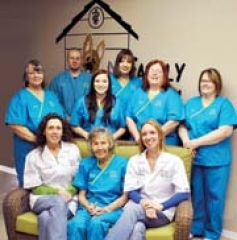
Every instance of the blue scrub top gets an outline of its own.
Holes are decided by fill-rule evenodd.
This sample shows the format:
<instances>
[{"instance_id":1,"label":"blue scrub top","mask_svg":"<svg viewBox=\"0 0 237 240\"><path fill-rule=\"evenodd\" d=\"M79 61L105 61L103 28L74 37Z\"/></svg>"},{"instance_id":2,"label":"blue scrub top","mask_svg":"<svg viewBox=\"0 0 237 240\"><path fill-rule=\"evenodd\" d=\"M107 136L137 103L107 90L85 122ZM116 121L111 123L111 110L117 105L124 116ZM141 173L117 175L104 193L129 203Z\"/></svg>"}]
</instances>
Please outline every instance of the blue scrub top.
<instances>
[{"instance_id":1,"label":"blue scrub top","mask_svg":"<svg viewBox=\"0 0 237 240\"><path fill-rule=\"evenodd\" d=\"M185 111L186 119L184 123L186 125L190 139L198 138L207 134L217 129L222 126L228 125L232 125L235 129L237 126L237 119L236 112L231 102L226 98L222 96L218 96L209 106L205 107L202 104L202 100L200 96L196 96L187 101L185 107ZM223 165L230 164L232 158L231 145L231 138L227 138L222 141L218 143L212 145L208 145L199 147L195 156L193 163L197 165L208 166L219 166Z\"/></svg>"},{"instance_id":2,"label":"blue scrub top","mask_svg":"<svg viewBox=\"0 0 237 240\"><path fill-rule=\"evenodd\" d=\"M66 114L70 117L74 105L77 100L87 94L90 86L91 78L91 74L85 72L81 72L77 77L73 77L68 70L65 71L55 76L50 83L48 87L49 89L55 93L58 97L61 104L65 110Z\"/></svg>"},{"instance_id":3,"label":"blue scrub top","mask_svg":"<svg viewBox=\"0 0 237 240\"><path fill-rule=\"evenodd\" d=\"M141 88L142 84L142 79L138 77L134 77L128 81L126 85L124 86L121 85L117 77L113 74L111 74L110 77L111 77L112 93L118 99L121 101L123 109L126 110L127 105L129 101L132 101L132 97L134 92L139 88Z\"/></svg>"},{"instance_id":4,"label":"blue scrub top","mask_svg":"<svg viewBox=\"0 0 237 240\"><path fill-rule=\"evenodd\" d=\"M99 206L102 207L106 206L121 196L123 192L125 173L128 159L117 155L113 155L108 165L103 169L99 168L97 157L92 156L85 158L80 162L80 166L78 171L74 178L73 185L79 189L86 190L87 192L87 198L89 202L94 203Z\"/></svg>"},{"instance_id":5,"label":"blue scrub top","mask_svg":"<svg viewBox=\"0 0 237 240\"><path fill-rule=\"evenodd\" d=\"M103 121L103 108L99 109L96 114L95 120L94 124L89 121L89 114L85 101L85 96L77 101L72 112L72 114L70 120L71 125L75 127L80 127L84 129L85 131L90 132L93 128L98 127L105 127L109 129L112 133L114 133L120 128L124 128L126 127L126 123L124 113L122 110L120 102L117 98L115 104L113 107L110 116L111 120L108 124Z\"/></svg>"},{"instance_id":6,"label":"blue scrub top","mask_svg":"<svg viewBox=\"0 0 237 240\"><path fill-rule=\"evenodd\" d=\"M148 92L141 89L137 90L132 97L132 101L129 102L128 108L126 112L126 116L131 118L136 124L138 130L140 130L142 125L146 120L151 119L156 120L159 124L164 125L167 121L171 120L178 121L182 121L184 118L184 109L182 101L180 96L177 91L170 87L165 91L161 91L157 96L150 100L148 96ZM180 143L178 136L177 129L166 136L166 144L173 145L179 145Z\"/></svg>"},{"instance_id":7,"label":"blue scrub top","mask_svg":"<svg viewBox=\"0 0 237 240\"><path fill-rule=\"evenodd\" d=\"M65 116L63 109L60 104L56 96L52 92L48 91L44 91L44 98L42 102L37 98L28 90L25 88L15 94L10 101L8 107L5 117L5 124L15 124L24 126L32 132L36 133L38 126L41 121L43 117L50 113L55 113L63 117ZM20 186L23 182L23 174L25 163L25 157L28 152L33 149L34 144L21 138L17 135L15 133L13 137L14 151L14 158Z\"/></svg>"}]
</instances>

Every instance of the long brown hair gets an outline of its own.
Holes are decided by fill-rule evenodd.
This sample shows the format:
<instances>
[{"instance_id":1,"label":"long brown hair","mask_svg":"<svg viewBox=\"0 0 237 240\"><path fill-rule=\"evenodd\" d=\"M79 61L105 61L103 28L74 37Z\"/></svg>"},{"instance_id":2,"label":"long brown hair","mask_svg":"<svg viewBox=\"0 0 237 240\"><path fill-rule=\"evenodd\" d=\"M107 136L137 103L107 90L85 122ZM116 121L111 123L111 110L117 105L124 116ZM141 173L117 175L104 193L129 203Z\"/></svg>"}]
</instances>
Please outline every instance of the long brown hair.
<instances>
[{"instance_id":1,"label":"long brown hair","mask_svg":"<svg viewBox=\"0 0 237 240\"><path fill-rule=\"evenodd\" d=\"M109 123L110 121L110 116L112 109L115 104L116 99L115 98L112 94L111 80L107 70L103 69L100 69L94 73L92 77L89 93L87 94L85 99L87 108L89 113L89 121L93 123L95 120L96 115L98 108L97 102L96 99L96 92L94 87L94 83L97 76L101 74L106 74L108 77L109 84L107 93L106 94L104 101L103 112L104 112L103 119L105 123Z\"/></svg>"}]
</instances>

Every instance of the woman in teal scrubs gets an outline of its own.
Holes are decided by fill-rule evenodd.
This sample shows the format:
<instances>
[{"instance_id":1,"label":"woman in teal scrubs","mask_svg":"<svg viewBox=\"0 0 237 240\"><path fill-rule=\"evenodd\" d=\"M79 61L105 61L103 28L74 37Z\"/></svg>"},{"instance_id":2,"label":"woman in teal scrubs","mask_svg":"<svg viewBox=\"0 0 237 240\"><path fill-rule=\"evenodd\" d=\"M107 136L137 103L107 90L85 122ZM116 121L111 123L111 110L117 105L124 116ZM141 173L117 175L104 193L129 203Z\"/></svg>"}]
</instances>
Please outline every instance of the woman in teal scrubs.
<instances>
[{"instance_id":1,"label":"woman in teal scrubs","mask_svg":"<svg viewBox=\"0 0 237 240\"><path fill-rule=\"evenodd\" d=\"M135 58L131 50L127 49L122 49L117 55L113 71L113 74L111 74L112 89L112 93L115 95L117 99L120 99L123 104L123 109L125 110L128 102L133 99L132 98L132 94L134 91L142 86L142 79L139 77L135 76Z\"/></svg>"},{"instance_id":2,"label":"woman in teal scrubs","mask_svg":"<svg viewBox=\"0 0 237 240\"><path fill-rule=\"evenodd\" d=\"M115 223L122 213L122 206L127 202L127 197L123 192L125 172L126 171L127 159L117 155L113 154L114 142L112 134L106 128L95 128L89 135L88 139L90 148L93 155L84 159L80 163L80 167L73 182L74 186L79 189L79 208L76 214L68 223L68 240L103 240L111 226Z\"/></svg>"},{"instance_id":3,"label":"woman in teal scrubs","mask_svg":"<svg viewBox=\"0 0 237 240\"><path fill-rule=\"evenodd\" d=\"M185 107L185 112L186 118L184 122L180 127L179 131L183 146L194 150L195 155L193 163L191 182L194 213L193 221L191 231L191 236L196 235L204 237L207 239L216 240L220 239L221 234L223 227L223 218L226 192L228 184L232 158L231 147L231 138L233 131L237 126L237 119L236 112L231 102L226 97L221 96L222 84L222 80L219 71L213 68L202 70L199 80L199 95L188 100Z\"/></svg>"},{"instance_id":4,"label":"woman in teal scrubs","mask_svg":"<svg viewBox=\"0 0 237 240\"><path fill-rule=\"evenodd\" d=\"M119 139L125 132L126 123L124 113L119 99L115 98L111 91L111 81L107 71L106 70L100 69L93 75L89 92L86 96L79 99L76 103L73 109L70 121L74 132L79 136L87 139L89 133L93 128L101 126L108 128L113 134L114 139Z\"/></svg>"},{"instance_id":5,"label":"woman in teal scrubs","mask_svg":"<svg viewBox=\"0 0 237 240\"><path fill-rule=\"evenodd\" d=\"M143 81L143 87L139 89L134 93L132 97L132 101L127 102L128 106L126 113L127 125L130 133L135 141L139 143L139 131L141 128L141 126L146 120L151 119L156 120L162 127L163 132L164 130L166 144L175 145L179 145L179 140L177 131L177 127L180 121L184 119L184 113L183 104L180 96L178 93L170 84L168 76L168 72L166 64L162 61L158 60L153 60L148 63L146 67L144 76Z\"/></svg>"},{"instance_id":6,"label":"woman in teal scrubs","mask_svg":"<svg viewBox=\"0 0 237 240\"><path fill-rule=\"evenodd\" d=\"M23 180L25 161L25 157L29 151L33 149L36 138L35 134L37 130L39 124L44 116L45 116L49 113L56 113L61 116L65 116L63 110L56 96L52 92L44 90L45 85L43 68L41 64L38 60L30 60L27 64L24 70L24 74L23 78L24 82L24 88L20 90L14 95L10 101L5 117L5 124L10 126L13 131L14 157L15 164L19 186L23 187Z\"/></svg>"}]
</instances>

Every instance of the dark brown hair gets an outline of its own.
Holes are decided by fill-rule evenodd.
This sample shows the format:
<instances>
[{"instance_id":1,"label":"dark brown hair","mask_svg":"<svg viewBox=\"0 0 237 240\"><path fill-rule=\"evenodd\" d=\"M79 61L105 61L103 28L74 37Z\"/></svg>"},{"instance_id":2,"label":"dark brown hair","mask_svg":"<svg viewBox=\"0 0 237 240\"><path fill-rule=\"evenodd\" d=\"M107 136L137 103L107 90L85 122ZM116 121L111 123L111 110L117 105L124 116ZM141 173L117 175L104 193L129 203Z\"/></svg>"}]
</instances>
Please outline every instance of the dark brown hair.
<instances>
[{"instance_id":1,"label":"dark brown hair","mask_svg":"<svg viewBox=\"0 0 237 240\"><path fill-rule=\"evenodd\" d=\"M121 62L123 58L127 58L131 60L132 65L131 70L129 74L129 77L130 79L134 77L136 69L135 66L135 58L131 50L129 49L122 49L117 55L116 57L114 69L114 74L118 79L121 75L121 71L120 73L119 65Z\"/></svg>"},{"instance_id":2,"label":"dark brown hair","mask_svg":"<svg viewBox=\"0 0 237 240\"><path fill-rule=\"evenodd\" d=\"M73 135L70 124L64 119L60 116L54 113L50 113L43 118L38 128L38 130L36 136L36 147L40 147L43 148L46 144L45 130L47 125L48 121L52 119L58 119L62 124L63 132L62 136L62 140L66 142L73 142Z\"/></svg>"},{"instance_id":3,"label":"dark brown hair","mask_svg":"<svg viewBox=\"0 0 237 240\"><path fill-rule=\"evenodd\" d=\"M93 123L95 120L96 115L98 108L97 102L96 99L96 92L94 87L94 83L97 76L101 74L106 74L108 77L109 84L108 86L108 90L105 97L104 102L103 110L104 110L103 120L105 123L109 123L110 121L110 115L116 99L115 98L112 94L111 80L107 70L101 69L100 69L94 73L92 77L89 93L86 96L85 101L86 99L86 104L89 114L89 121Z\"/></svg>"}]
</instances>

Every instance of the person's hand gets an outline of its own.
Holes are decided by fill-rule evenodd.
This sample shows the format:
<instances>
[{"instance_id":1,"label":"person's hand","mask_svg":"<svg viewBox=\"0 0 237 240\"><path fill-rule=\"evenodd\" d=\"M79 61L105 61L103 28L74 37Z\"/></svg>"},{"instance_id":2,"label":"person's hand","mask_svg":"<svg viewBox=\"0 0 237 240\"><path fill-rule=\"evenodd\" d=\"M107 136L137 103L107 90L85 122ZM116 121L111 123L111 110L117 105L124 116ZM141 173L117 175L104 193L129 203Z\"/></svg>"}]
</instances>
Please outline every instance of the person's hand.
<instances>
[{"instance_id":1,"label":"person's hand","mask_svg":"<svg viewBox=\"0 0 237 240\"><path fill-rule=\"evenodd\" d=\"M140 201L140 205L141 205L143 209L153 208L153 202L151 200L147 199L143 199Z\"/></svg>"},{"instance_id":2,"label":"person's hand","mask_svg":"<svg viewBox=\"0 0 237 240\"><path fill-rule=\"evenodd\" d=\"M93 214L97 211L95 211L96 207L96 205L91 203L86 207L87 211L91 214L89 215L95 215Z\"/></svg>"},{"instance_id":3,"label":"person's hand","mask_svg":"<svg viewBox=\"0 0 237 240\"><path fill-rule=\"evenodd\" d=\"M147 218L153 219L157 219L158 217L156 213L156 210L153 208L149 208L145 209L145 214Z\"/></svg>"},{"instance_id":4,"label":"person's hand","mask_svg":"<svg viewBox=\"0 0 237 240\"><path fill-rule=\"evenodd\" d=\"M58 191L58 195L59 195L67 202L71 200L72 198L72 196L67 190L61 189L59 190Z\"/></svg>"}]
</instances>

